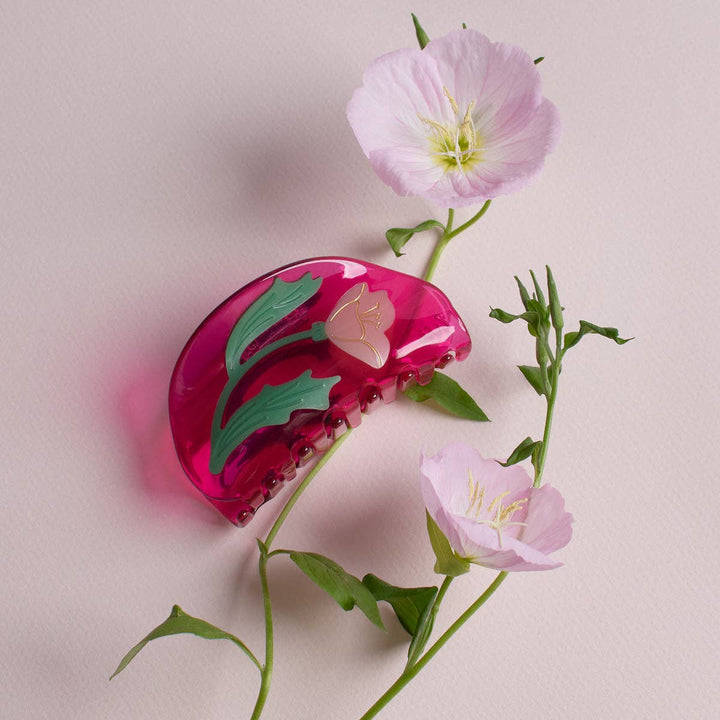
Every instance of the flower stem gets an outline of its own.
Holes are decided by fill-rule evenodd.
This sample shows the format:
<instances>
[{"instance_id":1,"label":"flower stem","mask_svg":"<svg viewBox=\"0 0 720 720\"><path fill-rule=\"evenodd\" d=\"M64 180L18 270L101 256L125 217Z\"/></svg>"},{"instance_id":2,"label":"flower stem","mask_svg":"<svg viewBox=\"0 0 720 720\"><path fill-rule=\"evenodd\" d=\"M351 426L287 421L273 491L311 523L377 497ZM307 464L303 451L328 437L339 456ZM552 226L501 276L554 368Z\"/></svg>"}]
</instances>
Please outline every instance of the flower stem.
<instances>
[{"instance_id":1,"label":"flower stem","mask_svg":"<svg viewBox=\"0 0 720 720\"><path fill-rule=\"evenodd\" d=\"M350 435L352 430L348 429L326 452L298 486L286 504L273 525L265 540L265 545L269 550L272 543L287 517L301 495L310 483L334 454Z\"/></svg>"},{"instance_id":2,"label":"flower stem","mask_svg":"<svg viewBox=\"0 0 720 720\"><path fill-rule=\"evenodd\" d=\"M480 210L471 218L466 222L457 228L453 230L452 226L454 218L454 209L450 208L448 211L448 218L445 229L434 250L427 269L423 279L430 282L434 276L440 257L448 243L455 237L470 227L483 216L491 204L491 200L486 200Z\"/></svg>"},{"instance_id":3,"label":"flower stem","mask_svg":"<svg viewBox=\"0 0 720 720\"><path fill-rule=\"evenodd\" d=\"M534 488L540 486L545 465L555 405L556 401L561 367L562 347L562 334L561 330L556 330L556 352L551 364L551 375L549 380L551 388L547 403L547 407L542 442L539 453L537 462L535 466L535 478L533 484Z\"/></svg>"},{"instance_id":4,"label":"flower stem","mask_svg":"<svg viewBox=\"0 0 720 720\"><path fill-rule=\"evenodd\" d=\"M259 544L260 548L259 571L264 609L265 631L265 663L260 667L261 673L261 685L251 719L256 720L261 716L270 688L274 662L274 639L272 610L267 573L267 564L269 559L274 553L270 552L271 545L290 512L302 494L311 482L351 433L349 428L326 452L298 486L285 505L270 530L264 542Z\"/></svg>"},{"instance_id":5,"label":"flower stem","mask_svg":"<svg viewBox=\"0 0 720 720\"><path fill-rule=\"evenodd\" d=\"M416 629L415 637L419 640L413 649L414 639L405 668L405 672L414 665L423 651L433 627L435 619L438 613L440 605L454 577L450 576L446 576L427 614L421 622L421 626Z\"/></svg>"},{"instance_id":6,"label":"flower stem","mask_svg":"<svg viewBox=\"0 0 720 720\"><path fill-rule=\"evenodd\" d=\"M488 209L492 201L488 198L479 211L475 215L462 225L451 232L448 232L448 239L451 239L463 232L470 227L484 215Z\"/></svg>"},{"instance_id":7,"label":"flower stem","mask_svg":"<svg viewBox=\"0 0 720 720\"><path fill-rule=\"evenodd\" d=\"M502 571L475 602L467 608L420 659L411 667L405 670L393 684L359 720L369 720L375 717L430 661L453 635L492 595L498 588L507 576L508 572Z\"/></svg>"},{"instance_id":8,"label":"flower stem","mask_svg":"<svg viewBox=\"0 0 720 720\"><path fill-rule=\"evenodd\" d=\"M259 571L263 598L266 642L265 661L261 671L261 684L258 697L250 720L258 720L261 715L269 692L273 669L274 653L273 623L271 602L267 574L267 565L268 559L267 552L261 551L259 562Z\"/></svg>"},{"instance_id":9,"label":"flower stem","mask_svg":"<svg viewBox=\"0 0 720 720\"><path fill-rule=\"evenodd\" d=\"M427 282L431 281L435 273L441 255L450 240L449 234L451 231L454 218L454 208L448 208L448 218L443 233L436 246L433 252L426 271L423 277Z\"/></svg>"}]
</instances>

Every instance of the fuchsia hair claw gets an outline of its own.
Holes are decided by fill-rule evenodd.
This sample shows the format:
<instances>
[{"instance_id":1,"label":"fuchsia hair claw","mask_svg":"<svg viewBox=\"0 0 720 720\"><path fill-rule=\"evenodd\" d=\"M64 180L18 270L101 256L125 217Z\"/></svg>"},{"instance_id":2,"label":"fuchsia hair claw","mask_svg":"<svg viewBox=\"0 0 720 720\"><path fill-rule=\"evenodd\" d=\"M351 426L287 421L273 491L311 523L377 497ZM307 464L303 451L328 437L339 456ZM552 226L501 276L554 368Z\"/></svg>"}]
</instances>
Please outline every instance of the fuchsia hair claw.
<instances>
[{"instance_id":1,"label":"fuchsia hair claw","mask_svg":"<svg viewBox=\"0 0 720 720\"><path fill-rule=\"evenodd\" d=\"M173 372L169 399L170 419L177 454L188 477L228 520L241 526L250 520L259 506L275 495L285 481L295 478L296 469L323 452L348 428L361 424L361 414L393 399L412 382L429 383L435 369L445 367L452 359L464 360L472 346L465 326L445 295L428 282L375 265L347 258L318 258L291 264L256 279L226 300L203 321L183 350Z\"/></svg>"}]
</instances>

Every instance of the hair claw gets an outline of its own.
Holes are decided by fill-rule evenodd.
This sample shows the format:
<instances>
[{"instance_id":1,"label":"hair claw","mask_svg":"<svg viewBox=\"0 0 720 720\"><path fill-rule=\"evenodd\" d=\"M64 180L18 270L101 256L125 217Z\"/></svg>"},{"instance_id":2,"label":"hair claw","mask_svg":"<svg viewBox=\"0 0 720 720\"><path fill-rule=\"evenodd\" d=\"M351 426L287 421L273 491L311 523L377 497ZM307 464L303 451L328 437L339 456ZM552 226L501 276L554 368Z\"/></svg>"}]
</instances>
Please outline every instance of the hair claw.
<instances>
[{"instance_id":1,"label":"hair claw","mask_svg":"<svg viewBox=\"0 0 720 720\"><path fill-rule=\"evenodd\" d=\"M295 478L296 469L324 452L349 427L360 425L362 413L394 400L398 391L415 382L428 383L436 367L443 367L453 359L464 360L472 346L464 324L444 294L430 283L383 267L347 258L316 258L286 266L254 280L225 301L204 320L183 349L172 376L169 401L171 425L177 454L188 477L231 523L247 524L259 506L279 492L284 482Z\"/></svg>"}]
</instances>

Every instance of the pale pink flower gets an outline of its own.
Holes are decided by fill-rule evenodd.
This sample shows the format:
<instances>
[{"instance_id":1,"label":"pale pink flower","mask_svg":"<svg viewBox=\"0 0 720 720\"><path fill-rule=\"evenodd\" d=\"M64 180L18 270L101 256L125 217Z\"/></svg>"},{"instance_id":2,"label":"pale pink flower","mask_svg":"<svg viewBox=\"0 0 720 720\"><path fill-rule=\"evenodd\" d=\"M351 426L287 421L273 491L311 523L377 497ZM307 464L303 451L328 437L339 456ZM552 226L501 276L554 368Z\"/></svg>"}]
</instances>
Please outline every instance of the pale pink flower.
<instances>
[{"instance_id":1,"label":"pale pink flower","mask_svg":"<svg viewBox=\"0 0 720 720\"><path fill-rule=\"evenodd\" d=\"M485 459L473 448L461 443L452 443L433 456L421 458L421 490L427 510L457 555L473 563L498 570L523 571L552 569L562 564L550 558L548 554L565 546L571 540L573 516L564 511L564 500L556 489L548 485L534 488L526 471L518 465L504 467L494 460Z\"/></svg>"},{"instance_id":2,"label":"pale pink flower","mask_svg":"<svg viewBox=\"0 0 720 720\"><path fill-rule=\"evenodd\" d=\"M395 312L385 290L370 292L367 283L361 282L349 289L337 302L325 324L325 331L330 341L352 356L376 369L383 367L387 361L390 351L390 343L385 333L395 320Z\"/></svg>"},{"instance_id":3,"label":"pale pink flower","mask_svg":"<svg viewBox=\"0 0 720 720\"><path fill-rule=\"evenodd\" d=\"M540 75L530 56L519 48L501 43L493 43L480 32L463 28L431 41L424 49L403 49L381 56L366 69L362 87L356 90L347 107L348 119L363 150L380 178L401 196L418 195L446 208L472 204L517 190L534 178L542 168L545 156L557 145L560 132L559 116L554 105L542 97Z\"/></svg>"}]
</instances>

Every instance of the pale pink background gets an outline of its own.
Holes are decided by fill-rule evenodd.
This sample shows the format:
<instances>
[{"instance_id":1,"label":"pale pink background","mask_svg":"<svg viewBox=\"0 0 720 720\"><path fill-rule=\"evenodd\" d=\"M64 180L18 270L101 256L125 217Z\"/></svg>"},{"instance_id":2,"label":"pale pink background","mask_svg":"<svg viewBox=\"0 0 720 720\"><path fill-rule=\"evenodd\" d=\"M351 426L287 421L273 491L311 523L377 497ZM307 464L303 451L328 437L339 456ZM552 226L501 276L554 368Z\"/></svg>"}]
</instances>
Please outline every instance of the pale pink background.
<instances>
[{"instance_id":1,"label":"pale pink background","mask_svg":"<svg viewBox=\"0 0 720 720\"><path fill-rule=\"evenodd\" d=\"M638 339L623 348L591 337L568 356L546 477L563 490L576 521L574 540L560 555L566 566L550 573L513 577L382 718L715 718L720 716L718 681L718 351L718 63L718 13L716 0L692 2L333 2L311 3L168 0L5 0L0 5L1 448L2 452L0 715L5 718L247 718L257 689L257 673L231 644L181 637L156 642L110 685L106 679L128 647L166 617L173 603L237 633L261 652L262 636L253 537L269 526L278 499L246 531L235 530L191 493L169 451L165 399L167 380L182 344L208 311L243 284L280 263L336 252L420 273L431 249L430 235L415 239L402 260L393 258L382 237L387 226L416 224L435 211L421 200L399 199L375 178L344 119L344 107L368 62L381 53L413 44L410 9L434 36L466 23L548 59L540 66L547 94L561 110L565 137L535 186L496 203L483 221L449 247L436 279L466 317L476 349L453 373L480 401L495 422L480 427L398 401L367 420L305 496L279 539L281 545L328 553L358 575L370 571L406 585L434 582L417 479L418 454L457 439L474 443L484 454L503 456L526 434L539 434L543 406L512 365L533 361L529 336L518 326L502 326L486 317L488 306L517 307L513 275L551 262L570 318L616 325ZM345 614L282 558L270 569L277 613L277 666L266 718L357 718L396 675L405 656L400 629L382 636L357 612ZM440 616L441 627L461 611L493 576L480 568L456 583Z\"/></svg>"}]
</instances>

